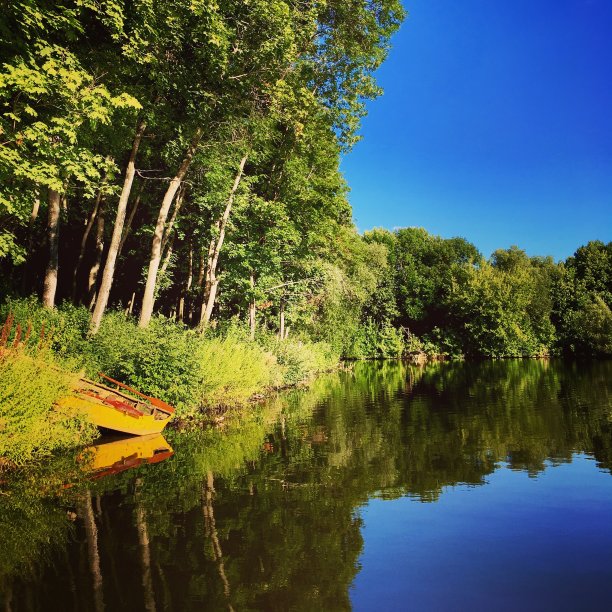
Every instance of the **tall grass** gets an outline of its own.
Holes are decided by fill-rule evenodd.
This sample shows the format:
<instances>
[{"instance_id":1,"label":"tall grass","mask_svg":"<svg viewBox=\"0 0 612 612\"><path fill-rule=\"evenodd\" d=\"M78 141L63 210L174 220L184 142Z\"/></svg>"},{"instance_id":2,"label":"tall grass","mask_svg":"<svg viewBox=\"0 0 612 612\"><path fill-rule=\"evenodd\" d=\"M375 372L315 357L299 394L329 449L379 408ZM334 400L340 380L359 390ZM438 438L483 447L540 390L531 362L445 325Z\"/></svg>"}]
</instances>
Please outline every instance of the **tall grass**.
<instances>
[{"instance_id":1,"label":"tall grass","mask_svg":"<svg viewBox=\"0 0 612 612\"><path fill-rule=\"evenodd\" d=\"M243 340L231 333L224 337L203 339L199 347L198 358L201 382L197 400L199 405L212 406L230 406L244 403L252 396L269 387L277 386L281 383L282 377L276 357L255 343Z\"/></svg>"},{"instance_id":2,"label":"tall grass","mask_svg":"<svg viewBox=\"0 0 612 612\"><path fill-rule=\"evenodd\" d=\"M49 359L43 356L31 357L22 351L10 349L0 352L0 456L12 464L20 465L45 458L56 451L89 442L95 437L95 428L76 417L50 409L61 396L69 392L77 377L60 369L53 368Z\"/></svg>"},{"instance_id":3,"label":"tall grass","mask_svg":"<svg viewBox=\"0 0 612 612\"><path fill-rule=\"evenodd\" d=\"M262 336L261 341L268 350L274 354L280 367L281 386L289 386L309 381L318 373L330 370L338 364L339 356L330 345L324 342L307 342L299 339L291 339L279 340L275 335Z\"/></svg>"}]
</instances>

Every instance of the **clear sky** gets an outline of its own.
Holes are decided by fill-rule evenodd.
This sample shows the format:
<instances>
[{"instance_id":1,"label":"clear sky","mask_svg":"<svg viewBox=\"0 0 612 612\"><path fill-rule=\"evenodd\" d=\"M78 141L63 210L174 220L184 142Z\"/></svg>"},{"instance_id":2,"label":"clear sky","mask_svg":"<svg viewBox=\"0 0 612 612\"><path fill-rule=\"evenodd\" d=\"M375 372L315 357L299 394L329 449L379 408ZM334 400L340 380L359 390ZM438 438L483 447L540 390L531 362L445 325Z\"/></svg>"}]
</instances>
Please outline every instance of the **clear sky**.
<instances>
[{"instance_id":1,"label":"clear sky","mask_svg":"<svg viewBox=\"0 0 612 612\"><path fill-rule=\"evenodd\" d=\"M363 121L362 140L342 162L342 169L351 189L350 198L358 230L420 226L445 237L462 236L474 243L487 257L494 249L516 244L532 255L552 255L557 259L565 258L590 239L612 240L612 0L404 0L410 14L393 40L388 60L376 75L385 95L368 104L369 114Z\"/></svg>"}]
</instances>

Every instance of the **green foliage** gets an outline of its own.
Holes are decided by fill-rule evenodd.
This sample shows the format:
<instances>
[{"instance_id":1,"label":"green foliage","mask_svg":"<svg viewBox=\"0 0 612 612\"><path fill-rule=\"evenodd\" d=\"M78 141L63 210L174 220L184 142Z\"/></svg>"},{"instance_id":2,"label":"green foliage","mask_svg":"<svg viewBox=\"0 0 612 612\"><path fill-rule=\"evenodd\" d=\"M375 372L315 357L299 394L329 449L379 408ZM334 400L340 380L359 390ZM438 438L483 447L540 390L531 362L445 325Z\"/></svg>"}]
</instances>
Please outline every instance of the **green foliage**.
<instances>
[{"instance_id":1,"label":"green foliage","mask_svg":"<svg viewBox=\"0 0 612 612\"><path fill-rule=\"evenodd\" d=\"M455 274L458 266L468 265L480 258L480 254L474 246L462 238L445 239L431 235L422 228L403 228L392 233L385 230L375 230L364 235L365 241L386 245L389 253L389 276L395 295L395 300L399 313L393 319L420 335L436 326L445 327L448 315L445 305L445 301L455 280Z\"/></svg>"},{"instance_id":2,"label":"green foliage","mask_svg":"<svg viewBox=\"0 0 612 612\"><path fill-rule=\"evenodd\" d=\"M182 327L162 317L155 317L148 329L139 328L133 320L127 319L122 312L110 312L103 320L98 334L87 342L84 367L90 375L95 377L100 372L134 387L140 391L160 398L182 410L196 400L194 396L200 380L197 352L198 338L194 332L186 332Z\"/></svg>"},{"instance_id":3,"label":"green foliage","mask_svg":"<svg viewBox=\"0 0 612 612\"><path fill-rule=\"evenodd\" d=\"M43 309L34 295L24 299L7 299L0 307L0 319L4 321L11 312L16 322L24 329L31 323L32 331L29 340L29 347L34 348L42 338L44 342L56 357L66 360L77 359L77 368L82 366L82 360L85 356L87 343L86 338L90 315L86 308L75 306L68 302L64 302L59 309Z\"/></svg>"},{"instance_id":4,"label":"green foliage","mask_svg":"<svg viewBox=\"0 0 612 612\"><path fill-rule=\"evenodd\" d=\"M351 358L359 359L372 358L381 358L396 359L402 357L407 350L402 330L396 328L388 324L378 325L370 319L368 319L357 327L352 336L352 343L348 351L345 356Z\"/></svg>"},{"instance_id":5,"label":"green foliage","mask_svg":"<svg viewBox=\"0 0 612 612\"><path fill-rule=\"evenodd\" d=\"M223 338L215 337L202 340L198 348L197 358L199 363L200 384L197 393L197 406L236 406L244 403L253 395L279 382L276 367L276 359L256 344L241 339L231 333Z\"/></svg>"},{"instance_id":6,"label":"green foliage","mask_svg":"<svg viewBox=\"0 0 612 612\"><path fill-rule=\"evenodd\" d=\"M260 343L275 356L280 368L282 386L294 385L310 381L315 375L332 369L337 366L339 356L327 342L309 342L298 339L286 339L281 341L275 336L269 334L257 338Z\"/></svg>"},{"instance_id":7,"label":"green foliage","mask_svg":"<svg viewBox=\"0 0 612 612\"><path fill-rule=\"evenodd\" d=\"M554 307L554 319L559 335L559 343L565 351L583 354L611 354L609 316L612 305L612 242L605 245L599 241L592 241L581 247L559 269L552 286L552 296Z\"/></svg>"},{"instance_id":8,"label":"green foliage","mask_svg":"<svg viewBox=\"0 0 612 612\"><path fill-rule=\"evenodd\" d=\"M467 282L454 290L452 297L452 311L458 320L463 322L464 331L463 335L466 353L477 354L494 357L513 356L532 356L549 354L555 339L555 329L550 319L551 304L538 267L533 267L528 257L523 253L520 263L510 268L500 267L482 262L479 268L470 269Z\"/></svg>"},{"instance_id":9,"label":"green foliage","mask_svg":"<svg viewBox=\"0 0 612 612\"><path fill-rule=\"evenodd\" d=\"M421 228L409 228L390 232L378 229L363 235L367 242L385 245L388 251L388 268L378 286L379 295L371 296L363 312L379 324L390 322L396 327L402 327L422 340L420 349L427 353L459 357L465 354L495 357L545 355L557 351L557 337L570 344L577 316L568 313L584 307L589 301L575 299L570 277L574 272L568 272L549 258L529 257L518 247L496 251L488 262L483 259L473 245L460 238L446 239L430 235ZM583 267L596 269L603 278L604 244L579 252ZM590 267L583 262L588 255L593 261ZM600 282L596 289L602 291L604 286Z\"/></svg>"},{"instance_id":10,"label":"green foliage","mask_svg":"<svg viewBox=\"0 0 612 612\"><path fill-rule=\"evenodd\" d=\"M589 300L580 310L573 311L569 322L569 332L576 342L579 352L590 354L612 354L612 310L599 295L595 295L593 301Z\"/></svg>"},{"instance_id":11,"label":"green foliage","mask_svg":"<svg viewBox=\"0 0 612 612\"><path fill-rule=\"evenodd\" d=\"M109 311L104 317L98 334L92 338L87 336L89 316L87 309L65 303L55 310L44 309L33 299L13 300L0 307L0 316L11 312L24 328L30 321L33 331L28 344L35 348L39 341L38 330L46 329L48 346L55 355L72 368L83 369L88 376L95 379L100 372L165 401L177 407L179 416L185 416L196 412L243 405L254 395L273 387L292 385L308 381L317 373L334 368L338 362L338 356L327 343L290 339L280 342L271 334L262 334L257 343L250 341L245 331L233 322L202 334L161 316L154 317L147 329L138 327L134 320L117 311Z\"/></svg>"},{"instance_id":12,"label":"green foliage","mask_svg":"<svg viewBox=\"0 0 612 612\"><path fill-rule=\"evenodd\" d=\"M0 349L0 456L14 464L19 465L44 459L56 451L87 443L97 435L95 428L76 417L52 409L53 404L61 397L67 394L76 381L76 376L57 367L42 354L32 358L22 350Z\"/></svg>"}]
</instances>

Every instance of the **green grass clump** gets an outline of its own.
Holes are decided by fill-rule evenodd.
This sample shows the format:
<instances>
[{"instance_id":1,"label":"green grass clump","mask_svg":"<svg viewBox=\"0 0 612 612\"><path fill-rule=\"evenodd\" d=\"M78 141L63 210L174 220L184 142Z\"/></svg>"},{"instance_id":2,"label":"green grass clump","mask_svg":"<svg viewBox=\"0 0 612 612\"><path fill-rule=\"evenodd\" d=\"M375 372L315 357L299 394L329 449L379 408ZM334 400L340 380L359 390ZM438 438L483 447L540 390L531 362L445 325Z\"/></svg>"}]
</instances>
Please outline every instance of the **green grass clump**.
<instances>
[{"instance_id":1,"label":"green grass clump","mask_svg":"<svg viewBox=\"0 0 612 612\"><path fill-rule=\"evenodd\" d=\"M76 381L75 375L53 367L49 360L43 356L32 357L21 351L5 348L0 354L0 456L14 465L21 465L44 458L59 450L87 443L97 435L95 428L78 418L52 409L53 404L61 397L67 394Z\"/></svg>"},{"instance_id":2,"label":"green grass clump","mask_svg":"<svg viewBox=\"0 0 612 612\"><path fill-rule=\"evenodd\" d=\"M262 337L261 341L268 350L274 354L280 366L281 386L290 386L311 380L317 373L328 371L337 365L339 357L326 342L306 342L299 339L286 339L281 341L276 336L268 335Z\"/></svg>"},{"instance_id":3,"label":"green grass clump","mask_svg":"<svg viewBox=\"0 0 612 612\"><path fill-rule=\"evenodd\" d=\"M199 404L207 406L234 406L245 402L252 396L272 386L278 386L280 380L278 364L276 358L256 343L241 339L235 334L230 332L226 337L202 338L197 355L199 364L200 380Z\"/></svg>"},{"instance_id":4,"label":"green grass clump","mask_svg":"<svg viewBox=\"0 0 612 612\"><path fill-rule=\"evenodd\" d=\"M196 333L162 317L154 317L146 329L138 327L133 319L127 319L121 312L109 312L104 318L98 334L90 340L87 347L84 366L88 374L94 377L100 372L172 404L180 411L192 406L201 381L199 354L201 339Z\"/></svg>"},{"instance_id":5,"label":"green grass clump","mask_svg":"<svg viewBox=\"0 0 612 612\"><path fill-rule=\"evenodd\" d=\"M275 383L277 363L274 357L256 344L243 339L230 329L225 336L211 337L198 333L163 317L154 317L147 328L142 329L119 312L110 312L104 317L99 333L91 340L86 352L85 369L93 376L99 371L177 406L179 416L191 414L204 407L219 406L229 407L244 403L250 397Z\"/></svg>"},{"instance_id":6,"label":"green grass clump","mask_svg":"<svg viewBox=\"0 0 612 612\"><path fill-rule=\"evenodd\" d=\"M25 331L26 326L31 325L32 333L29 339L29 348L35 348L40 342L42 336L45 344L51 351L55 357L62 359L81 358L87 351L87 332L91 315L85 306L75 306L67 302L63 303L60 308L52 309L42 308L35 295L21 299L9 299L0 306L0 322L4 322L12 314L14 321L22 326Z\"/></svg>"}]
</instances>

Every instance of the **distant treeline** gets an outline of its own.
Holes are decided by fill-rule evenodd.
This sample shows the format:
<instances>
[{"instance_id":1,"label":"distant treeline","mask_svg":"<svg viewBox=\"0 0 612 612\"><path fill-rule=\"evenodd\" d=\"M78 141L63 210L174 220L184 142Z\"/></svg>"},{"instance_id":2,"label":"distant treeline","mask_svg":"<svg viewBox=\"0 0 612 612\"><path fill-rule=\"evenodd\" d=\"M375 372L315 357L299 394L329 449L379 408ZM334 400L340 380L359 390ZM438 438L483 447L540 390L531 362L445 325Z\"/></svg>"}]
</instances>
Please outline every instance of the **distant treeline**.
<instances>
[{"instance_id":1,"label":"distant treeline","mask_svg":"<svg viewBox=\"0 0 612 612\"><path fill-rule=\"evenodd\" d=\"M381 93L372 76L385 58L391 38L405 15L399 0L334 0L294 3L283 0L222 1L178 0L152 4L148 1L16 0L0 7L0 297L37 294L49 310L63 301L89 308L88 335L96 335L108 305L137 317L140 328L147 328L155 312L202 331L241 323L253 339L275 333L279 339L326 341L334 352L349 357L397 356L413 352L498 356L539 355L562 350L590 353L611 353L611 246L592 241L564 263L528 257L517 248L496 252L488 262L464 239L443 240L416 229L356 233L338 160L356 142L365 102Z\"/></svg>"},{"instance_id":2,"label":"distant treeline","mask_svg":"<svg viewBox=\"0 0 612 612\"><path fill-rule=\"evenodd\" d=\"M365 233L364 239L367 243L385 245L387 253L386 268L382 271L378 286L364 306L364 318L376 332L365 338L366 352L372 352L371 343L379 341L378 353L391 350L392 342L381 342L381 329L403 330L403 340L410 349L453 356L463 355L496 357L513 356L539 356L560 353L595 354L612 354L612 242L590 241L563 262L555 263L551 257L530 257L516 246L495 251L489 260L485 259L472 244L461 238L443 239L418 228L406 228L394 232L378 229Z\"/></svg>"}]
</instances>

